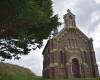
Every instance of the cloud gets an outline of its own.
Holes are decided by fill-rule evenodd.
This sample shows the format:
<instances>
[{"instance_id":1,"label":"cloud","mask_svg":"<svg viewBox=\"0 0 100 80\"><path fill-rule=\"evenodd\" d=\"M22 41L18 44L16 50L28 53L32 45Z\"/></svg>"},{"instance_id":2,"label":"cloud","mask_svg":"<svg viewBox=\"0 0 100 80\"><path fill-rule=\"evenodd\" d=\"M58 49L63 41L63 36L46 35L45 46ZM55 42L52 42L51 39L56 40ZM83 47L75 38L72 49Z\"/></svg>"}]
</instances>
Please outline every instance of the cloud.
<instances>
[{"instance_id":1,"label":"cloud","mask_svg":"<svg viewBox=\"0 0 100 80\"><path fill-rule=\"evenodd\" d=\"M66 12L67 9L69 9L73 10L73 6L74 6L77 0L53 0L53 4L54 14L58 14L60 18L60 21L63 21L63 16Z\"/></svg>"},{"instance_id":2,"label":"cloud","mask_svg":"<svg viewBox=\"0 0 100 80\"><path fill-rule=\"evenodd\" d=\"M100 61L100 53L99 55L100 49L100 42L99 44L100 40L100 0L53 0L53 4L54 14L58 14L60 18L60 21L63 22L64 22L63 20L63 16L66 12L67 9L71 9L72 13L74 13L76 16L76 22L78 27L86 34L90 37L92 37L94 40L94 46L96 53L96 57L98 64ZM23 56L21 60L17 61L12 60L10 61L6 61L10 63L16 64L30 68L30 69L38 75L42 75L42 64L43 58L41 53L42 53L43 48L40 50L38 50L34 52L32 52L28 55L27 56ZM44 43L46 44L46 40ZM99 70L100 72L100 68L99 66Z\"/></svg>"},{"instance_id":3,"label":"cloud","mask_svg":"<svg viewBox=\"0 0 100 80\"><path fill-rule=\"evenodd\" d=\"M100 4L100 0L95 0L97 4Z\"/></svg>"},{"instance_id":4,"label":"cloud","mask_svg":"<svg viewBox=\"0 0 100 80\"><path fill-rule=\"evenodd\" d=\"M15 64L28 68L32 70L32 72L39 76L42 76L42 72L43 64L42 66L43 62L43 59L42 52L45 45L47 41L48 40L44 40L44 46L40 49L35 50L37 51L31 51L29 55L21 56L21 59L19 60L6 60L7 63Z\"/></svg>"},{"instance_id":5,"label":"cloud","mask_svg":"<svg viewBox=\"0 0 100 80\"><path fill-rule=\"evenodd\" d=\"M100 46L99 48L95 48L95 51L97 63L99 63L100 63ZM99 72L100 72L100 71L99 70ZM100 65L100 64L99 64L99 65Z\"/></svg>"},{"instance_id":6,"label":"cloud","mask_svg":"<svg viewBox=\"0 0 100 80\"><path fill-rule=\"evenodd\" d=\"M97 62L100 63L100 26L100 22L99 22L96 27L96 28L92 34L91 33L91 37L92 37L94 41L93 42L95 51L96 57ZM99 65L99 73L100 71L100 64ZM99 21L100 21L100 20L99 19Z\"/></svg>"},{"instance_id":7,"label":"cloud","mask_svg":"<svg viewBox=\"0 0 100 80\"><path fill-rule=\"evenodd\" d=\"M77 15L77 20L79 27L83 28L83 29L88 31L88 34L92 32L97 28L93 26L97 26L96 25L98 22L100 18L99 16L98 21L94 21L95 22L91 21L91 17L93 21L93 18L95 19L96 16L96 19L99 14L100 14L100 10L98 9L100 9L100 5L96 4L96 1L94 0L78 0L74 7L75 12Z\"/></svg>"},{"instance_id":8,"label":"cloud","mask_svg":"<svg viewBox=\"0 0 100 80\"><path fill-rule=\"evenodd\" d=\"M100 21L100 17L97 16L99 16L100 12L99 8L100 10L100 5L96 3L98 1L92 0L53 0L54 4L53 5L54 9L54 13L59 15L60 19L61 17L60 21L63 22L63 15L65 14L67 9L71 9L71 10L76 16L76 22L78 26L78 27L83 28L86 32L87 30L88 34L92 33L95 29L97 27L93 27L96 26L99 21ZM98 17L98 21L94 21L93 23L93 20L97 18ZM92 18L92 22L91 20Z\"/></svg>"},{"instance_id":9,"label":"cloud","mask_svg":"<svg viewBox=\"0 0 100 80\"><path fill-rule=\"evenodd\" d=\"M94 40L94 46L95 46L95 48L99 48L100 47L100 44L99 43L100 43L100 22L97 24L97 26L94 32L91 35ZM100 21L100 20L99 20Z\"/></svg>"},{"instance_id":10,"label":"cloud","mask_svg":"<svg viewBox=\"0 0 100 80\"><path fill-rule=\"evenodd\" d=\"M40 76L43 74L41 73L42 69L42 64L43 58L41 53L43 52L39 50L40 51L36 51L34 54L33 50L29 55L23 56L22 55L20 60L7 60L6 62L13 64L15 64L26 67L31 69L32 71L33 72L39 76ZM37 54L37 52L38 52L38 53Z\"/></svg>"},{"instance_id":11,"label":"cloud","mask_svg":"<svg viewBox=\"0 0 100 80\"><path fill-rule=\"evenodd\" d=\"M98 62L97 61L98 67L99 72L100 72L100 62ZM100 75L100 74L99 74L99 75Z\"/></svg>"}]
</instances>

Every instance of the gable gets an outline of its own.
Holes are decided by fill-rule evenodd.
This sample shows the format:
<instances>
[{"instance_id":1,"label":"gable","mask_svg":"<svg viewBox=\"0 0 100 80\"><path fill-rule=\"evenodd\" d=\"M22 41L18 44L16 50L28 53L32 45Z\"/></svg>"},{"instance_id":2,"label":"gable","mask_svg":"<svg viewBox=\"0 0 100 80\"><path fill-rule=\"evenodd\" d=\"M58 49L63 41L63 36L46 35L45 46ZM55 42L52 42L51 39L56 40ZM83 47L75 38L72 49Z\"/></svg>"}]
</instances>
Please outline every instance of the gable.
<instances>
[{"instance_id":1,"label":"gable","mask_svg":"<svg viewBox=\"0 0 100 80\"><path fill-rule=\"evenodd\" d=\"M77 28L64 28L55 38L58 40L62 38L70 36L69 37L71 38L75 36L76 35L72 35L72 34L76 34L78 36L82 39L86 41L89 39L82 31ZM70 33L70 34L69 35L69 33Z\"/></svg>"},{"instance_id":2,"label":"gable","mask_svg":"<svg viewBox=\"0 0 100 80\"><path fill-rule=\"evenodd\" d=\"M87 44L88 44L88 40L90 39L83 33L78 28L70 28L68 29L68 28L63 30L56 38L58 40L58 43L59 45L58 46L61 46L62 45L62 47L65 47L66 46L66 47L69 47L70 46L70 47L75 47L75 46L80 48L86 48L88 46ZM63 45L62 44L63 44Z\"/></svg>"}]
</instances>

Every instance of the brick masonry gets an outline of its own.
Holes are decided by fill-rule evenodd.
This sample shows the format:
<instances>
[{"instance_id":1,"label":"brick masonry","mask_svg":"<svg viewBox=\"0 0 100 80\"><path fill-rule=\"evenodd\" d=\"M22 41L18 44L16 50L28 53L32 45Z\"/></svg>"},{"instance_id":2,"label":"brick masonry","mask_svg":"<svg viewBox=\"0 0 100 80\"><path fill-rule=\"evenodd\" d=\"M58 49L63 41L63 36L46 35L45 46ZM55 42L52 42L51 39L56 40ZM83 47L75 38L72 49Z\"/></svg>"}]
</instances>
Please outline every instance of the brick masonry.
<instances>
[{"instance_id":1,"label":"brick masonry","mask_svg":"<svg viewBox=\"0 0 100 80\"><path fill-rule=\"evenodd\" d=\"M44 49L43 53L42 53L44 58L43 63L43 77L46 78L51 79L55 79L72 78L84 78L93 77L97 77L99 76L97 62L96 64L95 53L93 46L93 39L91 38L89 38L82 32L80 30L76 25L75 20L75 15L70 12L72 11L68 10L67 9L67 14L65 14L63 18L64 18L65 26L63 30L62 30L55 36L51 39L48 40L47 44Z\"/></svg>"}]
</instances>

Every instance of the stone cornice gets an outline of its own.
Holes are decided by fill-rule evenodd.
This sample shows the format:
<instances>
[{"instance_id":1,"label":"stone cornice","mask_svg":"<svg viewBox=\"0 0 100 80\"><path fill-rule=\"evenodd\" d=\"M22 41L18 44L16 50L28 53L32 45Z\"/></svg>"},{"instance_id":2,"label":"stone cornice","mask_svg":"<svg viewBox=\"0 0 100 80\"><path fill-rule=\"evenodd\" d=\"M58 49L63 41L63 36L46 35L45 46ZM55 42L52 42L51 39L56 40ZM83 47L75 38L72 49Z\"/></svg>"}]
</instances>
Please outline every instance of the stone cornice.
<instances>
[{"instance_id":1,"label":"stone cornice","mask_svg":"<svg viewBox=\"0 0 100 80\"><path fill-rule=\"evenodd\" d=\"M57 49L53 49L49 51L51 52L50 53L57 51Z\"/></svg>"},{"instance_id":2,"label":"stone cornice","mask_svg":"<svg viewBox=\"0 0 100 80\"><path fill-rule=\"evenodd\" d=\"M56 63L50 63L48 67L47 68L59 66L59 63L55 62Z\"/></svg>"}]
</instances>

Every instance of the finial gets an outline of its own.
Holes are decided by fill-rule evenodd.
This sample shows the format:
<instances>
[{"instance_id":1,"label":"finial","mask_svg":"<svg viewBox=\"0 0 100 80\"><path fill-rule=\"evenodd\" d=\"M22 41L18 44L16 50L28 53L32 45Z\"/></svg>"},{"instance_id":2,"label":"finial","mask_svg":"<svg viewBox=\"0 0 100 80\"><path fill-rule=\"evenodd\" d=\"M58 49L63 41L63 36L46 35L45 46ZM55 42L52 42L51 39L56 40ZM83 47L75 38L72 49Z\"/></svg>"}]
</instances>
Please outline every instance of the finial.
<instances>
[{"instance_id":1,"label":"finial","mask_svg":"<svg viewBox=\"0 0 100 80\"><path fill-rule=\"evenodd\" d=\"M70 9L68 9L66 14L64 16L64 21L66 26L71 27L76 27L75 19L75 15L72 13Z\"/></svg>"},{"instance_id":2,"label":"finial","mask_svg":"<svg viewBox=\"0 0 100 80\"><path fill-rule=\"evenodd\" d=\"M69 8L67 11L69 14L71 12Z\"/></svg>"}]
</instances>

